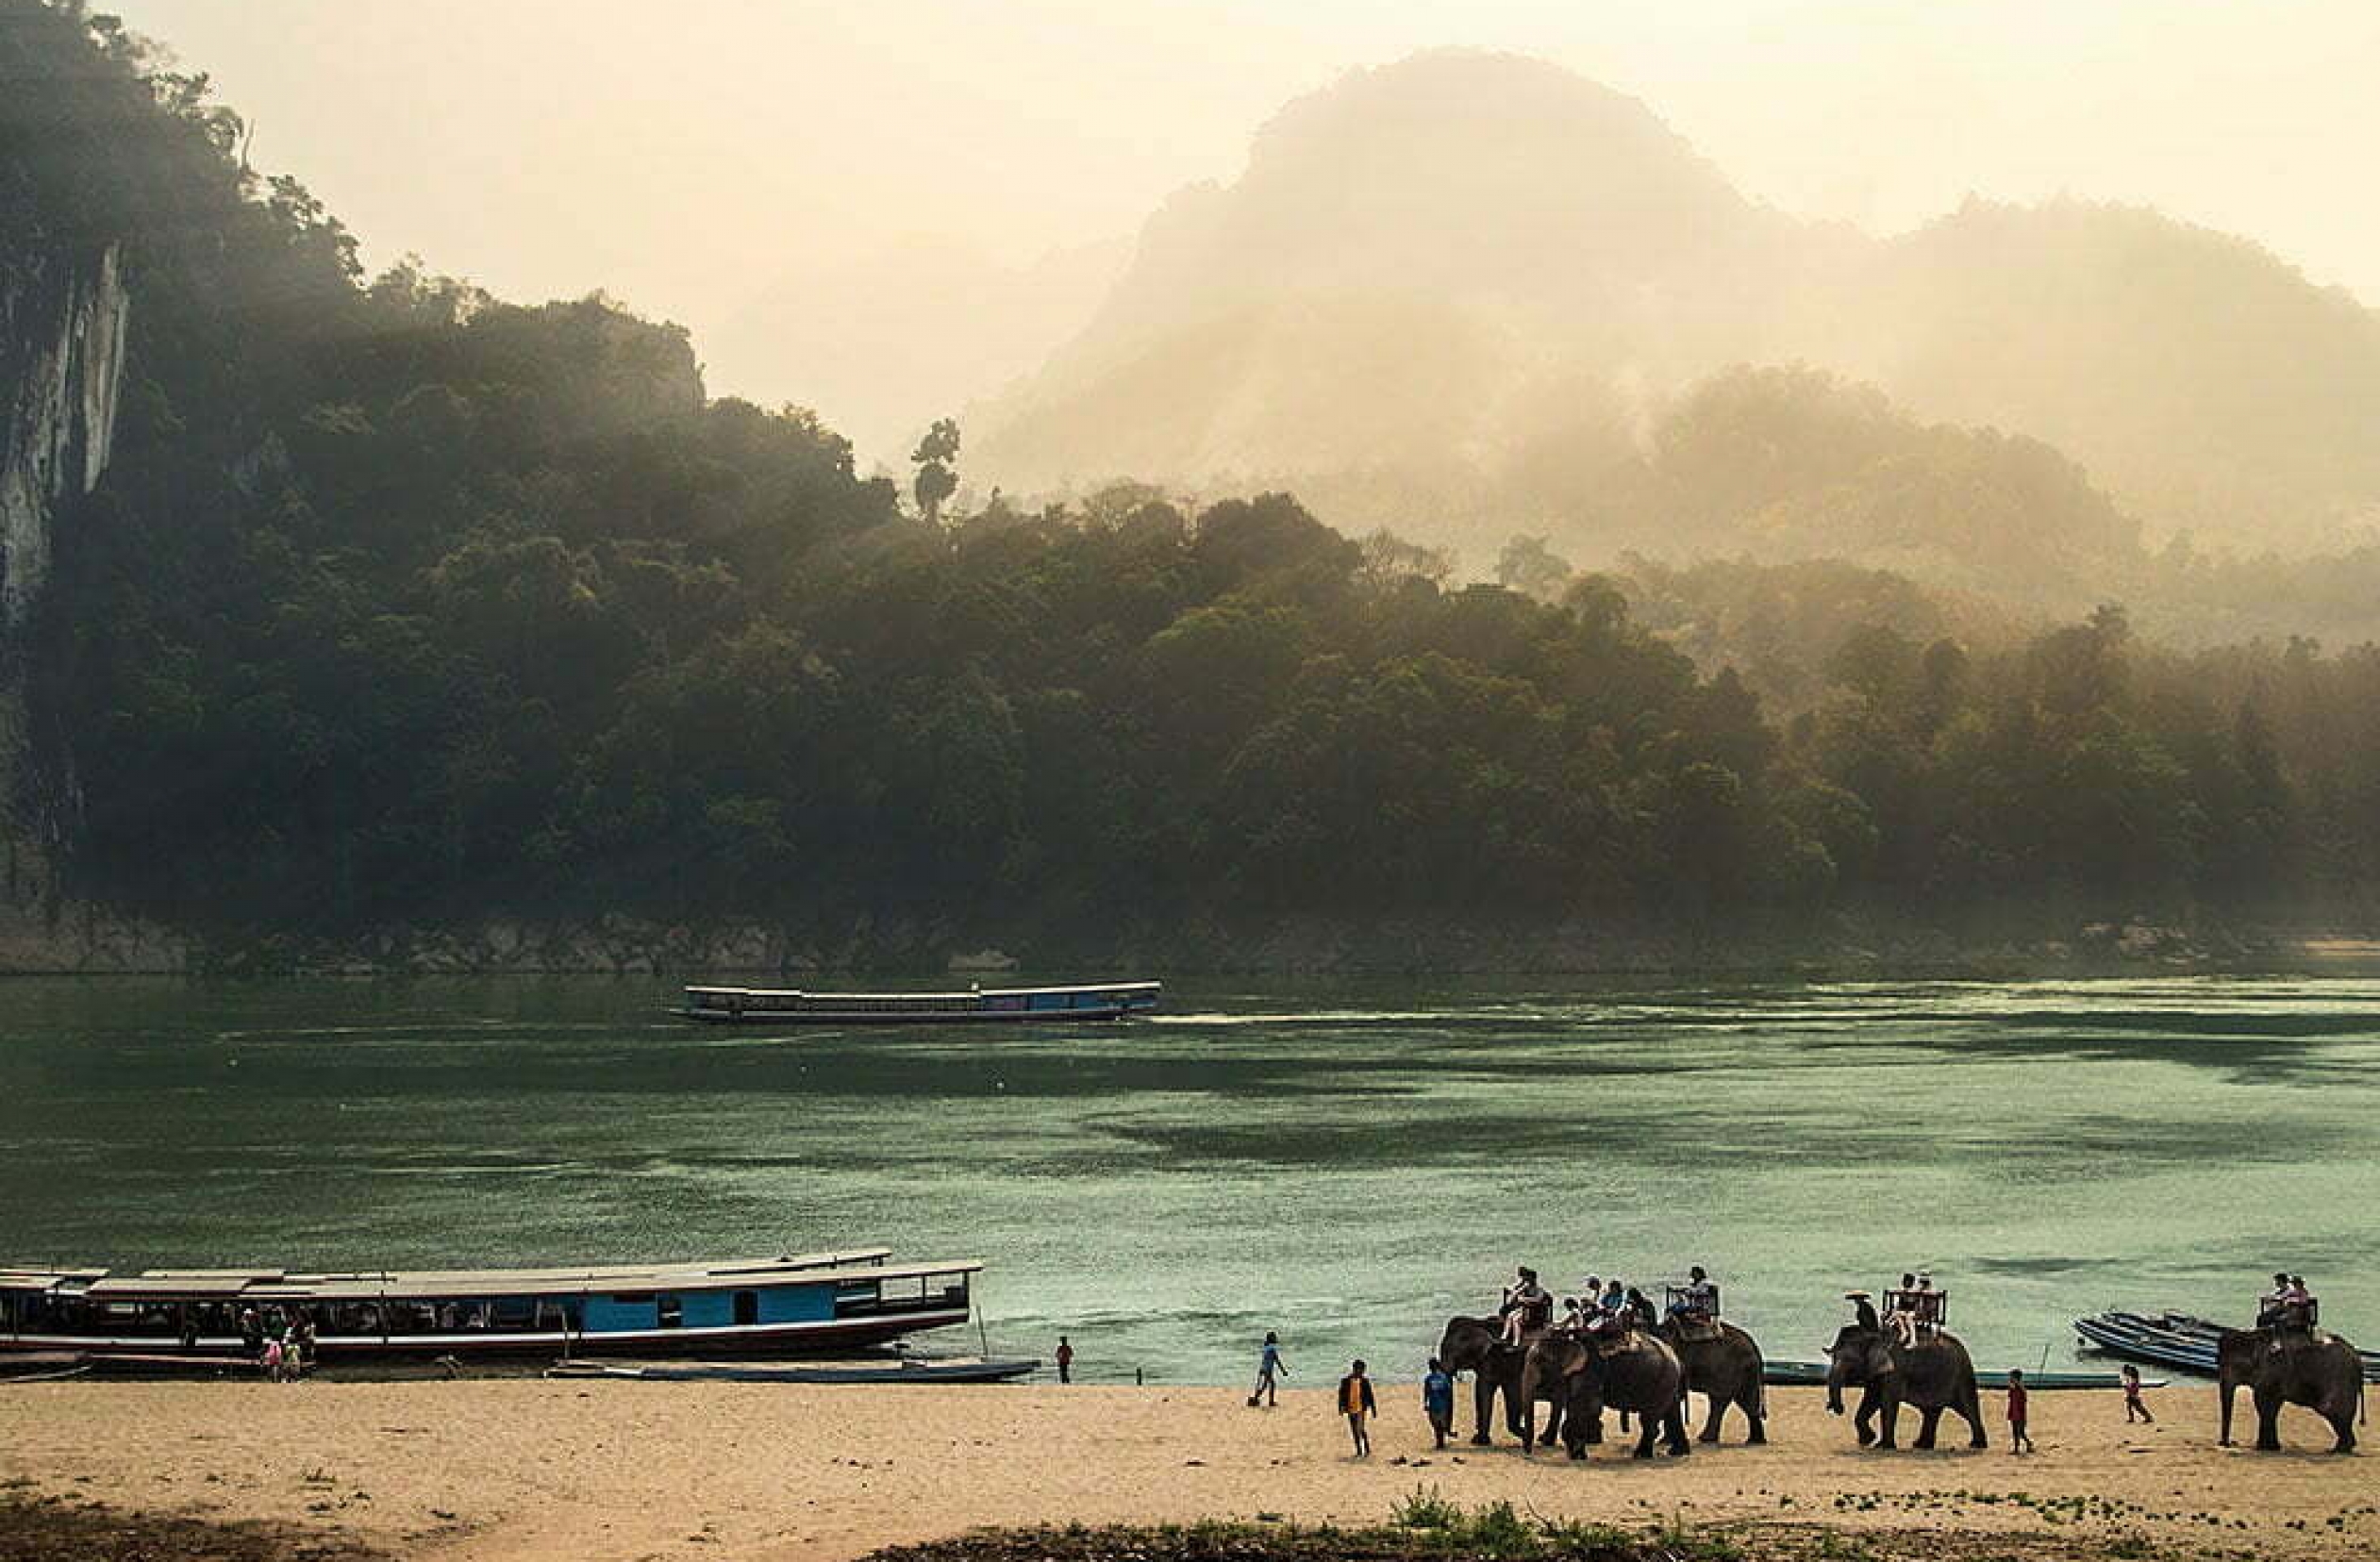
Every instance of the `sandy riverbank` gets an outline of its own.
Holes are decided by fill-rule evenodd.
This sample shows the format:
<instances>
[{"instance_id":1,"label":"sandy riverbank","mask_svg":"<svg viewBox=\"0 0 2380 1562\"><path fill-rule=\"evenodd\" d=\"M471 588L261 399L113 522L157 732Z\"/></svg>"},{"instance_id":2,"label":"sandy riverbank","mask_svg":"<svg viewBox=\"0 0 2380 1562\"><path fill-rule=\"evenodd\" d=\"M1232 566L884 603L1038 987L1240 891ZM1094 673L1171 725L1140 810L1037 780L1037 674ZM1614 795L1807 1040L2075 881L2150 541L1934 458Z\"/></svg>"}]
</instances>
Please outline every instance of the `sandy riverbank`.
<instances>
[{"instance_id":1,"label":"sandy riverbank","mask_svg":"<svg viewBox=\"0 0 2380 1562\"><path fill-rule=\"evenodd\" d=\"M118 1384L86 1381L0 1388L0 1478L25 1493L76 1495L131 1509L294 1521L412 1557L571 1562L691 1557L819 1562L988 1524L1144 1521L1224 1517L1375 1521L1422 1484L1467 1504L1508 1497L1543 1514L1612 1520L1808 1518L1904 1529L1913 1524L2142 1535L2164 1555L2363 1556L2380 1549L2370 1457L2335 1458L2312 1419L2285 1422L2290 1452L2272 1456L2215 1447L2212 1390L2196 1387L2155 1393L2160 1425L2127 1429L2114 1394L2037 1394L2039 1453L1861 1454L1815 1390L1776 1390L1773 1445L1698 1450L1687 1460L1635 1463L1608 1445L1585 1466L1509 1447L1433 1454L1409 1388L1389 1390L1372 1461L1354 1463L1324 1391L1287 1393L1275 1411L1253 1411L1230 1389L1077 1387L858 1388L525 1381L349 1384Z\"/></svg>"}]
</instances>

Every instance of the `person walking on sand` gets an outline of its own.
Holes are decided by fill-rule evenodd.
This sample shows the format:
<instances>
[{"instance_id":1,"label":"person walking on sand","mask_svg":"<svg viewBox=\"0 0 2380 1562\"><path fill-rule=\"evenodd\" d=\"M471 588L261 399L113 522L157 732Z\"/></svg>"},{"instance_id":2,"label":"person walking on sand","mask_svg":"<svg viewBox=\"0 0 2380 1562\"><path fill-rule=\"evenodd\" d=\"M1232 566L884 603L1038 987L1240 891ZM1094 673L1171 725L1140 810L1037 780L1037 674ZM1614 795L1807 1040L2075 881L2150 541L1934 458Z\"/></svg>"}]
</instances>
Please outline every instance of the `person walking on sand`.
<instances>
[{"instance_id":1,"label":"person walking on sand","mask_svg":"<svg viewBox=\"0 0 2380 1562\"><path fill-rule=\"evenodd\" d=\"M1062 1335L1054 1354L1059 1383L1071 1384L1071 1369L1075 1355L1068 1337Z\"/></svg>"},{"instance_id":2,"label":"person walking on sand","mask_svg":"<svg viewBox=\"0 0 2380 1562\"><path fill-rule=\"evenodd\" d=\"M1338 1404L1349 1425L1354 1444L1355 1457L1367 1457L1371 1451L1367 1426L1369 1418L1377 1414L1377 1405L1373 1384L1366 1374L1368 1365L1360 1358L1354 1361L1349 1374L1342 1378L1339 1386Z\"/></svg>"},{"instance_id":3,"label":"person walking on sand","mask_svg":"<svg viewBox=\"0 0 2380 1562\"><path fill-rule=\"evenodd\" d=\"M1268 1330L1262 1344L1258 1370L1254 1389L1247 1402L1249 1407L1257 1407L1260 1404L1269 1408L1277 1405L1277 1379L1288 1374L1280 1353L1277 1333Z\"/></svg>"},{"instance_id":4,"label":"person walking on sand","mask_svg":"<svg viewBox=\"0 0 2380 1562\"><path fill-rule=\"evenodd\" d=\"M1444 1450L1453 1422L1455 1379L1443 1368L1440 1358L1430 1357L1422 1387L1423 1405L1434 1437L1436 1449Z\"/></svg>"},{"instance_id":5,"label":"person walking on sand","mask_svg":"<svg viewBox=\"0 0 2380 1562\"><path fill-rule=\"evenodd\" d=\"M2136 1422L2155 1424L2155 1419L2144 1403L2140 1375L2138 1366L2127 1362L2122 1369L2121 1377L2124 1396L2127 1425Z\"/></svg>"},{"instance_id":6,"label":"person walking on sand","mask_svg":"<svg viewBox=\"0 0 2380 1562\"><path fill-rule=\"evenodd\" d=\"M2006 1407L2012 1452L2020 1454L2030 1454L2036 1450L2027 1431L2028 1395L2021 1370L2011 1369L2007 1374Z\"/></svg>"}]
</instances>

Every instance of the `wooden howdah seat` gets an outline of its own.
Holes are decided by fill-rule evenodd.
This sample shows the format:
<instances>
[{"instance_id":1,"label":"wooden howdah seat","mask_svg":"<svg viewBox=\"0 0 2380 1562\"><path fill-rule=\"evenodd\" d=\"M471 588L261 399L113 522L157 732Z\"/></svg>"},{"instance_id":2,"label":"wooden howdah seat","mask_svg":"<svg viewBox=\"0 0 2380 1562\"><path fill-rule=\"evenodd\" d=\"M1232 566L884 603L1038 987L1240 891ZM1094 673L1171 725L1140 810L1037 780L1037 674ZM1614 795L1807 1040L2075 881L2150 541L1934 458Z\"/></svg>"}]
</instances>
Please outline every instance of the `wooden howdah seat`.
<instances>
[{"instance_id":1,"label":"wooden howdah seat","mask_svg":"<svg viewBox=\"0 0 2380 1562\"><path fill-rule=\"evenodd\" d=\"M1702 1298L1696 1296L1697 1288L1689 1283L1667 1285L1664 1317L1673 1321L1683 1338L1698 1339L1718 1338L1721 1334L1721 1304L1719 1287L1706 1282L1700 1289Z\"/></svg>"},{"instance_id":2,"label":"wooden howdah seat","mask_svg":"<svg viewBox=\"0 0 2380 1562\"><path fill-rule=\"evenodd\" d=\"M1937 1329L1946 1325L1950 1294L1946 1289L1893 1288L1883 1293L1885 1314L1906 1313L1922 1328Z\"/></svg>"},{"instance_id":3,"label":"wooden howdah seat","mask_svg":"<svg viewBox=\"0 0 2380 1562\"><path fill-rule=\"evenodd\" d=\"M2312 1337L2320 1333L2320 1302L2310 1297L2305 1303L2275 1305L2269 1298L2258 1298L2258 1327L2272 1330L2278 1336Z\"/></svg>"}]
</instances>

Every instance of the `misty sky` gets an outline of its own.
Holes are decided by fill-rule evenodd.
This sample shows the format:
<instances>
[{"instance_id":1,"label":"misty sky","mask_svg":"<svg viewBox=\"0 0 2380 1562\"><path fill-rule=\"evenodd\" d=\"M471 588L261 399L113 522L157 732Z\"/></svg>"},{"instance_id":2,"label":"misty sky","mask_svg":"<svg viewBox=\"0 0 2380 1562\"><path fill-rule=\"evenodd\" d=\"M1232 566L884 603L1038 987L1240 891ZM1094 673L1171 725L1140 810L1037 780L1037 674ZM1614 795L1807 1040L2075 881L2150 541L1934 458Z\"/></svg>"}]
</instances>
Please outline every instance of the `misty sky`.
<instances>
[{"instance_id":1,"label":"misty sky","mask_svg":"<svg viewBox=\"0 0 2380 1562\"><path fill-rule=\"evenodd\" d=\"M940 235L1007 261L1129 232L1175 186L1236 174L1253 129L1288 99L1361 66L1448 42L1535 53L1640 97L1751 193L1798 214L1847 218L1887 232L1953 208L1968 191L2016 200L2059 193L2138 201L2259 240L2312 275L2380 302L2380 213L2370 197L2380 134L2380 0L1477 0L1459 7L1385 0L120 0L126 20L216 77L225 99L256 121L258 166L297 174L358 229L374 264L408 250L508 296L530 299L604 290L709 336L786 279L844 274L919 234ZM807 398L800 384L731 386L769 400Z\"/></svg>"}]
</instances>

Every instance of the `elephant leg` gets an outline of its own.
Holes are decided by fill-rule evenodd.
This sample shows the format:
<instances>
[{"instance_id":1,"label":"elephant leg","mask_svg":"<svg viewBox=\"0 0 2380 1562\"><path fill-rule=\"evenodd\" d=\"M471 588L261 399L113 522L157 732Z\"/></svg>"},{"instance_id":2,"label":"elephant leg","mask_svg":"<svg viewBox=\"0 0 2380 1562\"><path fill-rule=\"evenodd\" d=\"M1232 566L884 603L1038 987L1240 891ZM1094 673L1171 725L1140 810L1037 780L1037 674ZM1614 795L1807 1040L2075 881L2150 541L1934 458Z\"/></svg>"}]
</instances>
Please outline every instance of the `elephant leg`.
<instances>
[{"instance_id":1,"label":"elephant leg","mask_svg":"<svg viewBox=\"0 0 2380 1562\"><path fill-rule=\"evenodd\" d=\"M1483 1367L1474 1379L1474 1434L1471 1440L1474 1445L1487 1446L1492 1441L1490 1430L1495 1392L1494 1385Z\"/></svg>"},{"instance_id":2,"label":"elephant leg","mask_svg":"<svg viewBox=\"0 0 2380 1562\"><path fill-rule=\"evenodd\" d=\"M1877 1395L1872 1388L1862 1389L1861 1399L1855 1415L1855 1429L1859 1446L1866 1447L1874 1442L1876 1436L1872 1421L1877 1410Z\"/></svg>"},{"instance_id":3,"label":"elephant leg","mask_svg":"<svg viewBox=\"0 0 2380 1562\"><path fill-rule=\"evenodd\" d=\"M1625 1408L1621 1408L1618 1412L1619 1430L1624 1435L1631 1431L1631 1411Z\"/></svg>"},{"instance_id":4,"label":"elephant leg","mask_svg":"<svg viewBox=\"0 0 2380 1562\"><path fill-rule=\"evenodd\" d=\"M1692 1444L1687 1436L1685 1404L1682 1399L1673 1406L1666 1419L1669 1452L1674 1456L1690 1455Z\"/></svg>"},{"instance_id":5,"label":"elephant leg","mask_svg":"<svg viewBox=\"0 0 2380 1562\"><path fill-rule=\"evenodd\" d=\"M1602 1422L1602 1413L1599 1407L1592 1415L1586 1418L1586 1423L1580 1438L1585 1445L1593 1446L1600 1445L1604 1440Z\"/></svg>"},{"instance_id":6,"label":"elephant leg","mask_svg":"<svg viewBox=\"0 0 2380 1562\"><path fill-rule=\"evenodd\" d=\"M1939 1404L1921 1406L1921 1421L1919 1434L1912 1446L1917 1450L1929 1451L1936 1447L1938 1428L1944 1407Z\"/></svg>"},{"instance_id":7,"label":"elephant leg","mask_svg":"<svg viewBox=\"0 0 2380 1562\"><path fill-rule=\"evenodd\" d=\"M1639 1411L1637 1415L1637 1423L1639 1430L1639 1438L1632 1456L1639 1460L1652 1458L1659 1426L1656 1417Z\"/></svg>"},{"instance_id":8,"label":"elephant leg","mask_svg":"<svg viewBox=\"0 0 2380 1562\"><path fill-rule=\"evenodd\" d=\"M1980 1397L1972 1394L1962 1404L1959 1412L1968 1422L1971 1432L1969 1447L1976 1450L1988 1448L1989 1441L1984 1423Z\"/></svg>"},{"instance_id":9,"label":"elephant leg","mask_svg":"<svg viewBox=\"0 0 2380 1562\"><path fill-rule=\"evenodd\" d=\"M1899 1407L1899 1401L1895 1396L1882 1395L1879 1405L1879 1434L1876 1446L1884 1450L1893 1450L1897 1448L1896 1435Z\"/></svg>"},{"instance_id":10,"label":"elephant leg","mask_svg":"<svg viewBox=\"0 0 2380 1562\"><path fill-rule=\"evenodd\" d=\"M1737 1403L1748 1422L1747 1445L1766 1445L1765 1421L1758 1385L1756 1381L1750 1391Z\"/></svg>"},{"instance_id":11,"label":"elephant leg","mask_svg":"<svg viewBox=\"0 0 2380 1562\"><path fill-rule=\"evenodd\" d=\"M2254 1395L2258 1421L2258 1432L2255 1449L2268 1452L2279 1451L2282 1445L2278 1436L2277 1426L2282 1402L2277 1392L2258 1388Z\"/></svg>"},{"instance_id":12,"label":"elephant leg","mask_svg":"<svg viewBox=\"0 0 2380 1562\"><path fill-rule=\"evenodd\" d=\"M1706 1396L1707 1413L1698 1439L1706 1444L1717 1444L1721 1439L1723 1421L1729 1402L1716 1391Z\"/></svg>"}]
</instances>

